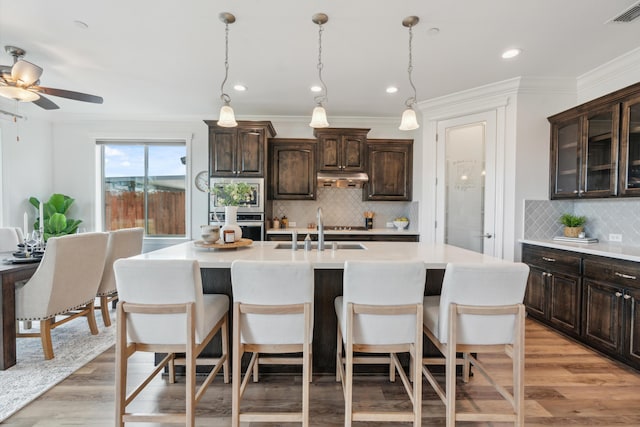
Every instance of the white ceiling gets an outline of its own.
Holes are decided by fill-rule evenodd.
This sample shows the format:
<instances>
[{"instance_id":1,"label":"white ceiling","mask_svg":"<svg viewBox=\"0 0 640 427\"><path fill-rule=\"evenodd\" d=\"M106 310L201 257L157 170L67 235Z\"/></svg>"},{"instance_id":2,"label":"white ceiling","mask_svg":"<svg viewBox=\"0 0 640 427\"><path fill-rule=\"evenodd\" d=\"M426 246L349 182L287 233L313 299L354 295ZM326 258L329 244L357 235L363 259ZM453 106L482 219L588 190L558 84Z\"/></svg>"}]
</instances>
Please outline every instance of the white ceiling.
<instances>
[{"instance_id":1,"label":"white ceiling","mask_svg":"<svg viewBox=\"0 0 640 427\"><path fill-rule=\"evenodd\" d=\"M417 15L421 21L414 29L413 53L414 63L413 75L420 101L518 76L574 78L639 46L640 19L628 24L604 23L638 0L277 0L121 0L99 1L73 0L0 0L0 65L11 65L13 59L3 51L6 44L26 49L26 59L44 68L40 85L104 96L104 104L98 105L50 97L61 109L47 114L52 120L72 114L116 116L158 116L217 118L220 101L220 86L224 73L224 24L217 18L220 12L232 12L238 21L230 26L230 77L226 88L238 117L269 115L309 116L314 104L310 86L317 83L318 27L310 20L314 13L323 12L330 16L323 35L323 76L328 87L328 116L399 117L410 92L407 75L408 55L408 30L400 24L406 16ZM522 48L523 54L515 60L501 60L500 53L510 47ZM19 111L26 115L45 112L32 104L20 104ZM249 90L241 94L232 89L234 83L244 83ZM391 96L384 91L388 85L398 85L399 92ZM88 23L88 30L77 27L75 19ZM440 28L438 35L430 35L429 28Z\"/></svg>"}]
</instances>

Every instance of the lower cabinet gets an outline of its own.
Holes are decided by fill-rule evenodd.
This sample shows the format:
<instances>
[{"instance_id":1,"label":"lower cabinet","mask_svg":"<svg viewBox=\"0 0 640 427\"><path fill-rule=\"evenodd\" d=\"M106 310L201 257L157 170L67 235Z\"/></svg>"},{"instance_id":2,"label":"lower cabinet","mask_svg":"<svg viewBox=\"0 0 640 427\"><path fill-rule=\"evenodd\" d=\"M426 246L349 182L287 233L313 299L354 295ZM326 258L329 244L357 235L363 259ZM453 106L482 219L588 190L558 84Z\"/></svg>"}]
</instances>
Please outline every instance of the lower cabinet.
<instances>
[{"instance_id":1,"label":"lower cabinet","mask_svg":"<svg viewBox=\"0 0 640 427\"><path fill-rule=\"evenodd\" d=\"M640 316L638 304L640 297L640 264L635 262L558 250L531 245L523 245L523 261L531 267L525 299L528 315L549 325L557 330L577 339L583 343L636 369L640 369Z\"/></svg>"}]
</instances>

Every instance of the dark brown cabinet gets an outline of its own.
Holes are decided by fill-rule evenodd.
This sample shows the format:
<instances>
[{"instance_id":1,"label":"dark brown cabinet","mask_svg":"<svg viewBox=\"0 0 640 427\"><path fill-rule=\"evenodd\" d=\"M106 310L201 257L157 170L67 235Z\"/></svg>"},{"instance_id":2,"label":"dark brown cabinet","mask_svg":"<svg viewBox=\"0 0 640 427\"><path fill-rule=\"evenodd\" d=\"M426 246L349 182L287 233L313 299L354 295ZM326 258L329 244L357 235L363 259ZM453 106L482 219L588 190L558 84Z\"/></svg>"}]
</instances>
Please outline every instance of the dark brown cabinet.
<instances>
[{"instance_id":1,"label":"dark brown cabinet","mask_svg":"<svg viewBox=\"0 0 640 427\"><path fill-rule=\"evenodd\" d=\"M365 150L365 146L369 129L339 128L314 129L314 135L317 139L318 149L317 170L324 172L364 172L366 167Z\"/></svg>"},{"instance_id":2,"label":"dark brown cabinet","mask_svg":"<svg viewBox=\"0 0 640 427\"><path fill-rule=\"evenodd\" d=\"M314 200L316 196L316 176L315 167L316 141L311 139L279 139L275 138L269 140L269 170L268 195L270 199L293 200Z\"/></svg>"},{"instance_id":3,"label":"dark brown cabinet","mask_svg":"<svg viewBox=\"0 0 640 427\"><path fill-rule=\"evenodd\" d=\"M267 138L275 136L275 130L269 121L238 121L238 126L233 128L218 127L215 121L205 121L209 127L209 170L210 176L221 177L265 177L267 158L266 154L267 146Z\"/></svg>"},{"instance_id":4,"label":"dark brown cabinet","mask_svg":"<svg viewBox=\"0 0 640 427\"><path fill-rule=\"evenodd\" d=\"M534 317L559 329L573 336L578 336L580 332L580 317L581 280L580 276L581 260L580 256L569 252L526 245L523 249L523 261L531 267L525 297L525 305L530 316Z\"/></svg>"},{"instance_id":5,"label":"dark brown cabinet","mask_svg":"<svg viewBox=\"0 0 640 427\"><path fill-rule=\"evenodd\" d=\"M622 128L620 140L620 162L619 181L620 195L627 196L635 196L640 195L640 94L630 98L622 104Z\"/></svg>"},{"instance_id":6,"label":"dark brown cabinet","mask_svg":"<svg viewBox=\"0 0 640 427\"><path fill-rule=\"evenodd\" d=\"M412 167L413 161L412 156L413 140L395 140L368 140L367 145L367 169L369 180L364 186L363 197L364 201L412 201Z\"/></svg>"}]
</instances>

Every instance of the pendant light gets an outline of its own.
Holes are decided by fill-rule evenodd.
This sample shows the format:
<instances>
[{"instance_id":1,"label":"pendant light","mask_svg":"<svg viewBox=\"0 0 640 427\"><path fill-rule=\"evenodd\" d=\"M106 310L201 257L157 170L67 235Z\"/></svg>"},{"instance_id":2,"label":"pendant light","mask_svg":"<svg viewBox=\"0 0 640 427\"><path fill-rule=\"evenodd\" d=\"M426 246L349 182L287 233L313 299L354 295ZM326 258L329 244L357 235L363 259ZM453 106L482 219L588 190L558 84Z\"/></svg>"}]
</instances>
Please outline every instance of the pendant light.
<instances>
[{"instance_id":1,"label":"pendant light","mask_svg":"<svg viewBox=\"0 0 640 427\"><path fill-rule=\"evenodd\" d=\"M219 15L220 20L225 24L225 76L221 86L221 95L220 97L224 104L221 108L217 125L221 127L235 127L238 125L235 119L234 112L230 104L231 99L230 99L229 95L224 92L224 86L227 80L229 67L228 60L228 44L229 24L234 23L236 19L234 14L224 12Z\"/></svg>"},{"instance_id":2,"label":"pendant light","mask_svg":"<svg viewBox=\"0 0 640 427\"><path fill-rule=\"evenodd\" d=\"M417 95L415 86L412 80L412 40L413 36L412 27L418 24L419 20L418 16L409 16L402 21L402 25L409 28L409 61L408 72L409 82L413 90L413 96L408 98L405 102L406 108L402 115L401 123L399 127L400 130L414 130L420 127L417 122L416 113L414 109Z\"/></svg>"},{"instance_id":3,"label":"pendant light","mask_svg":"<svg viewBox=\"0 0 640 427\"><path fill-rule=\"evenodd\" d=\"M322 78L322 72L323 66L321 57L322 53L322 38L323 26L328 20L328 16L323 13L317 13L312 16L312 21L318 25L319 44L318 53L318 66L317 64L319 79L322 86L323 93L315 97L316 106L313 111L311 121L308 125L313 128L324 128L329 127L325 110L322 103L327 101L327 88Z\"/></svg>"}]
</instances>

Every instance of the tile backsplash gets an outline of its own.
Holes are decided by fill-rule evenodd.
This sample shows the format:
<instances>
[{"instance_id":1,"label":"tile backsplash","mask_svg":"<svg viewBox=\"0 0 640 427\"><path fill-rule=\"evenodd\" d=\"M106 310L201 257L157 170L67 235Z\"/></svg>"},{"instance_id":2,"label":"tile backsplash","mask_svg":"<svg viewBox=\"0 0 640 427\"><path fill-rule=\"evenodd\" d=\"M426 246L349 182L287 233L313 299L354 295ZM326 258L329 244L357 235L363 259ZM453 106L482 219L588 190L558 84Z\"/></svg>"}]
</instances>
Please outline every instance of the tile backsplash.
<instances>
[{"instance_id":1,"label":"tile backsplash","mask_svg":"<svg viewBox=\"0 0 640 427\"><path fill-rule=\"evenodd\" d=\"M316 212L318 207L322 207L324 225L364 226L363 212L372 210L375 214L373 228L385 228L387 222L393 221L394 218L403 216L409 218L410 224L410 229L418 229L418 202L371 202L362 200L362 189L342 188L317 188L317 199L312 201L291 200L293 201L279 200L273 200L273 215L268 217L276 216L280 218L285 214L290 222L295 222L297 227L305 227L310 223L316 223Z\"/></svg>"},{"instance_id":2,"label":"tile backsplash","mask_svg":"<svg viewBox=\"0 0 640 427\"><path fill-rule=\"evenodd\" d=\"M557 235L562 235L562 226L558 220L563 213L572 213L576 215L586 216L585 232L588 237L594 237L603 242L609 241L609 234L622 234L622 245L635 246L640 246L640 200L632 199L594 199L569 201L525 200L524 239L549 239Z\"/></svg>"}]
</instances>

